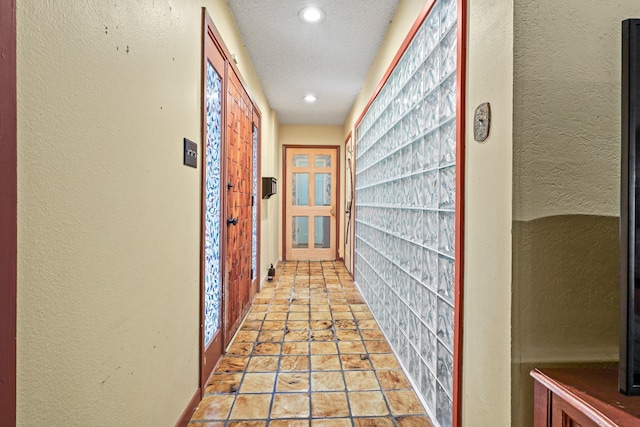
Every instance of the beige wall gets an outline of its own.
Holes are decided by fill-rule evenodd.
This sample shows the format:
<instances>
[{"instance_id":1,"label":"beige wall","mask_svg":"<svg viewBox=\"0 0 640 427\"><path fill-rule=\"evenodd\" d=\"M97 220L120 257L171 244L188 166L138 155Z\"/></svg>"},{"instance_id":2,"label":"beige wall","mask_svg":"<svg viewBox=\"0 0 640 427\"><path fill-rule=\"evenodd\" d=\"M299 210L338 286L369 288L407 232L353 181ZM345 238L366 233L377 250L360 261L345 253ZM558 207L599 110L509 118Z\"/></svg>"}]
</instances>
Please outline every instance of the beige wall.
<instances>
[{"instance_id":1,"label":"beige wall","mask_svg":"<svg viewBox=\"0 0 640 427\"><path fill-rule=\"evenodd\" d=\"M465 223L464 330L462 419L464 426L505 425L510 424L510 379L511 248L512 111L513 53L513 8L511 3L495 0L477 0L470 3L469 17L467 95L467 163ZM347 121L343 132L345 137L353 127L425 3L423 0L402 0ZM491 102L494 113L491 137L483 144L473 143L471 119L476 105L486 101Z\"/></svg>"},{"instance_id":2,"label":"beige wall","mask_svg":"<svg viewBox=\"0 0 640 427\"><path fill-rule=\"evenodd\" d=\"M284 145L324 145L339 146L340 170L340 205L337 210L338 214L344 211L344 193L345 189L344 176L344 162L345 160L344 137L342 133L343 128L339 126L296 125L281 125L279 129L280 153L280 165L282 165L282 150ZM344 222L340 216L341 220L337 238L339 257L344 258ZM280 237L280 254L283 255L282 244L282 237ZM281 184L280 188L284 188Z\"/></svg>"},{"instance_id":3,"label":"beige wall","mask_svg":"<svg viewBox=\"0 0 640 427\"><path fill-rule=\"evenodd\" d=\"M241 72L263 115L263 174L279 174L276 145L278 122L266 101L223 0L193 2L189 0L91 1L59 2L21 1L18 5L18 339L18 425L173 426L197 387L199 343L200 171L182 165L182 137L200 141L201 87L201 6L206 6L230 50L238 55ZM278 206L263 201L262 232L279 234ZM262 238L262 275L277 256L276 239Z\"/></svg>"},{"instance_id":4,"label":"beige wall","mask_svg":"<svg viewBox=\"0 0 640 427\"><path fill-rule=\"evenodd\" d=\"M531 425L533 383L527 372L533 367L575 362L609 361L618 359L619 294L618 275L618 218L619 212L621 25L622 19L640 16L640 3L634 0L622 0L614 2L584 1L514 0L514 82L513 277L513 424L520 426Z\"/></svg>"}]
</instances>

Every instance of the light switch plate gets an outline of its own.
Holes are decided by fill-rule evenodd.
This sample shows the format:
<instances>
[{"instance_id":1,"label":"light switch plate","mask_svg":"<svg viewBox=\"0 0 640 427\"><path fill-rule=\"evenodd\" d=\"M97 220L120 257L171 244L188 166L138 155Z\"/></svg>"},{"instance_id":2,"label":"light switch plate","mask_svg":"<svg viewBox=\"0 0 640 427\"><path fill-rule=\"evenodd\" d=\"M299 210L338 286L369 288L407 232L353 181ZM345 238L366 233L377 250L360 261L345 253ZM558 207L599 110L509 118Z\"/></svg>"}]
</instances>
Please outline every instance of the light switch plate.
<instances>
[{"instance_id":1,"label":"light switch plate","mask_svg":"<svg viewBox=\"0 0 640 427\"><path fill-rule=\"evenodd\" d=\"M184 137L184 157L183 164L190 167L197 168L197 144Z\"/></svg>"}]
</instances>

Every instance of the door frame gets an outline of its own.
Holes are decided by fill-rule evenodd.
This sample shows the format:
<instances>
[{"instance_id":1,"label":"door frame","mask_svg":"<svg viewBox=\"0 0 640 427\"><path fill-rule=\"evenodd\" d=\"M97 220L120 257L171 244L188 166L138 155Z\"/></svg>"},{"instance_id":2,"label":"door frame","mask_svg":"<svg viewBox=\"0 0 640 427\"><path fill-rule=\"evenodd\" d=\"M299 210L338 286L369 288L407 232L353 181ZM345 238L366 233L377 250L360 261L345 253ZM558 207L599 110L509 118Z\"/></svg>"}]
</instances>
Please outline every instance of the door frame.
<instances>
[{"instance_id":1,"label":"door frame","mask_svg":"<svg viewBox=\"0 0 640 427\"><path fill-rule=\"evenodd\" d=\"M231 55L220 34L205 7L202 7L202 29L201 100L201 202L201 239L199 243L200 247L200 306L199 325L200 329L199 362L200 367L199 384L201 397L203 396L207 380L224 353L226 340L224 322L226 306L225 295L226 278L228 274L224 260L227 255L226 243L227 239L226 215L227 211L227 200L226 193L221 192L220 209L221 221L220 225L221 273L221 312L219 337L214 339L220 339L221 343L220 357L214 362L205 365L204 322L204 252L203 248L204 236L204 211L205 149L206 121L205 116L206 112L205 95L206 61L207 45L210 50L215 47L221 55L224 62L224 67L222 76L221 159L220 170L222 183L228 182L226 110L228 78L230 71L234 72L247 95L253 112L252 118L255 125L258 129L258 151L257 155L258 171L258 199L261 195L261 145L262 139L261 113L254 98L250 94L247 84L235 63L230 60ZM250 297L251 301L259 289L260 281L261 215L261 203L256 199L257 209L257 276L256 283L251 282ZM208 37L214 43L207 44ZM220 189L226 189L226 185L222 185Z\"/></svg>"},{"instance_id":2,"label":"door frame","mask_svg":"<svg viewBox=\"0 0 640 427\"><path fill-rule=\"evenodd\" d=\"M17 269L17 119L16 32L16 0L0 2L0 92L4 94L0 99L0 274L0 425L16 425L16 357Z\"/></svg>"},{"instance_id":3,"label":"door frame","mask_svg":"<svg viewBox=\"0 0 640 427\"><path fill-rule=\"evenodd\" d=\"M287 149L334 149L336 152L336 216L335 233L336 241L334 251L334 259L339 261L340 231L340 227L341 223L340 219L341 205L340 201L341 193L341 182L340 178L341 172L341 168L340 155L341 151L339 145L299 145L288 144L283 145L282 156L283 171L282 200L282 246L283 260L287 261L286 232L286 224L287 212L286 208L287 194Z\"/></svg>"},{"instance_id":4,"label":"door frame","mask_svg":"<svg viewBox=\"0 0 640 427\"><path fill-rule=\"evenodd\" d=\"M224 352L224 327L223 322L226 301L224 289L224 269L223 256L226 252L226 227L222 227L226 205L226 198L222 196L222 191L226 177L223 168L224 161L226 154L226 126L222 125L226 122L226 111L224 107L226 99L227 81L227 62L222 47L219 42L220 38L208 13L203 7L203 27L201 95L201 116L201 166L201 227L200 250L200 320L200 348L199 352L200 378L199 384L202 396L204 392L207 380ZM217 50L222 59L222 64L216 64L221 70L222 87L221 114L220 179L221 183L220 210L220 290L221 297L220 306L220 322L219 329L209 345L209 352L206 347L204 326L205 318L204 304L205 300L205 270L204 265L205 261L204 244L205 236L206 188L205 184L206 176L206 133L207 129L206 116L206 76L207 56L211 50ZM212 363L207 363L207 358L213 358Z\"/></svg>"}]
</instances>

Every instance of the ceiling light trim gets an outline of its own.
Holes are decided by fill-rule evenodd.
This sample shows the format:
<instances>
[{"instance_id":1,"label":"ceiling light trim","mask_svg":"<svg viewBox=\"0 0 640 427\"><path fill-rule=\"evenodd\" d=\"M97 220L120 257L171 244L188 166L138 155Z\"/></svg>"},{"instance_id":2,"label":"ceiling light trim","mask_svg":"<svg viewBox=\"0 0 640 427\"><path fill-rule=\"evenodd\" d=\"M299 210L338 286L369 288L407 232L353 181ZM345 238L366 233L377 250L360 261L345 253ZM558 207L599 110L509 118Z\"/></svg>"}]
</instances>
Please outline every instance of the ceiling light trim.
<instances>
[{"instance_id":1,"label":"ceiling light trim","mask_svg":"<svg viewBox=\"0 0 640 427\"><path fill-rule=\"evenodd\" d=\"M299 18L303 21L309 23L318 23L323 21L325 17L325 13L322 9L315 7L305 7L299 11Z\"/></svg>"}]
</instances>

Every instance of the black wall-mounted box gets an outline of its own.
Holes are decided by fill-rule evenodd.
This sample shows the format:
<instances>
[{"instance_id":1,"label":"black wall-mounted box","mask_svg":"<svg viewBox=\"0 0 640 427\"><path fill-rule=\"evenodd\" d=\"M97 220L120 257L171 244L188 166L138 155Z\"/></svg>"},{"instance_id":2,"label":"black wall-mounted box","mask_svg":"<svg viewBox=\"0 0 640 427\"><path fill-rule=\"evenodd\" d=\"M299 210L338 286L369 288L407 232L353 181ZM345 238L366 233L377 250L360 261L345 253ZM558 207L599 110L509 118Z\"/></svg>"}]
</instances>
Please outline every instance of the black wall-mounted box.
<instances>
[{"instance_id":1,"label":"black wall-mounted box","mask_svg":"<svg viewBox=\"0 0 640 427\"><path fill-rule=\"evenodd\" d=\"M277 181L275 177L262 177L262 199L269 199L273 195L277 193Z\"/></svg>"}]
</instances>

